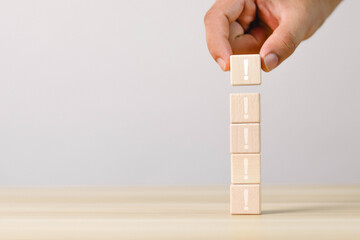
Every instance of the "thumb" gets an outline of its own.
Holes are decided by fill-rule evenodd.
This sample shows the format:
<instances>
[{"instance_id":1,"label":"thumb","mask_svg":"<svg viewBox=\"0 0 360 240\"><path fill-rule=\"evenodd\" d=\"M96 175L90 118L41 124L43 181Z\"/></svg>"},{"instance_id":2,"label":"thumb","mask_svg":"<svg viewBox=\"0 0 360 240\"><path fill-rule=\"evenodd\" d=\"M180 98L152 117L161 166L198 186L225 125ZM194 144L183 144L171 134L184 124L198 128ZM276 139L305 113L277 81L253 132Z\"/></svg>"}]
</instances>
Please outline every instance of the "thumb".
<instances>
[{"instance_id":1,"label":"thumb","mask_svg":"<svg viewBox=\"0 0 360 240\"><path fill-rule=\"evenodd\" d=\"M262 47L260 51L261 58L264 71L271 71L292 54L303 39L303 31L297 22L292 23L290 22L284 22L279 25L265 42Z\"/></svg>"}]
</instances>

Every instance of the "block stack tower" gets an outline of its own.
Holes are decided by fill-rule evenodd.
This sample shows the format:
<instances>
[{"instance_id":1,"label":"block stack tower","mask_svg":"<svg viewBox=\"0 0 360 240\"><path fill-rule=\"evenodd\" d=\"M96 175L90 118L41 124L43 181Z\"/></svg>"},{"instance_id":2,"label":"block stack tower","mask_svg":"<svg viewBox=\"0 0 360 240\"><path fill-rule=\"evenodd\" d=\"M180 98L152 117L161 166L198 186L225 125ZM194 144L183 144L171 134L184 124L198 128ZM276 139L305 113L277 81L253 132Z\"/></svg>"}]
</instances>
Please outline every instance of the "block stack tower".
<instances>
[{"instance_id":1,"label":"block stack tower","mask_svg":"<svg viewBox=\"0 0 360 240\"><path fill-rule=\"evenodd\" d=\"M260 99L260 93L235 93L230 95L230 141L231 163L230 210L232 214L261 214L260 185ZM261 84L261 60L258 54L250 55L232 55L230 59L231 83L233 86L246 85L257 85Z\"/></svg>"}]
</instances>

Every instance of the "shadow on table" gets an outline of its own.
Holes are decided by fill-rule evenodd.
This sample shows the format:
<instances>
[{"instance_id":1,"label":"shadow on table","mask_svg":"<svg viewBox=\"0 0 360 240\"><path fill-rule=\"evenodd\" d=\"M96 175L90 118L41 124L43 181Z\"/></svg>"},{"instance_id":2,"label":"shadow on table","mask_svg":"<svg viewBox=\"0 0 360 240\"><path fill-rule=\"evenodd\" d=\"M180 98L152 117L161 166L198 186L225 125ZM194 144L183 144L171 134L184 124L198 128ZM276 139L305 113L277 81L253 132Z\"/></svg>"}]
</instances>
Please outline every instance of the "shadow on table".
<instances>
[{"instance_id":1,"label":"shadow on table","mask_svg":"<svg viewBox=\"0 0 360 240\"><path fill-rule=\"evenodd\" d=\"M301 207L297 208L296 207L292 208L285 209L263 210L262 213L263 215L274 214L279 214L298 213L317 212L317 213L321 212L332 213L339 211L343 211L345 209L351 209L354 207L348 204L344 205L345 204L338 204L336 205L325 205Z\"/></svg>"}]
</instances>

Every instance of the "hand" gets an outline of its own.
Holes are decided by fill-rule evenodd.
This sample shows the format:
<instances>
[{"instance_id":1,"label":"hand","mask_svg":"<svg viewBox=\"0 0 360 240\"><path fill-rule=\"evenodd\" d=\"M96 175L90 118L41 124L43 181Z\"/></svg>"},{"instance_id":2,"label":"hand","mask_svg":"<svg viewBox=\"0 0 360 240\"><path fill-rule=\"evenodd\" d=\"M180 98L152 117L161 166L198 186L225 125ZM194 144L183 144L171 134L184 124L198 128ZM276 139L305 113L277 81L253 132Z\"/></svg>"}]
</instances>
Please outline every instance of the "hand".
<instances>
[{"instance_id":1,"label":"hand","mask_svg":"<svg viewBox=\"0 0 360 240\"><path fill-rule=\"evenodd\" d=\"M298 45L304 40L312 36L341 1L342 0L217 0L205 16L206 39L210 53L224 71L230 70L230 55L235 54L243 54L260 53L263 71L270 71L276 67L293 53Z\"/></svg>"}]
</instances>

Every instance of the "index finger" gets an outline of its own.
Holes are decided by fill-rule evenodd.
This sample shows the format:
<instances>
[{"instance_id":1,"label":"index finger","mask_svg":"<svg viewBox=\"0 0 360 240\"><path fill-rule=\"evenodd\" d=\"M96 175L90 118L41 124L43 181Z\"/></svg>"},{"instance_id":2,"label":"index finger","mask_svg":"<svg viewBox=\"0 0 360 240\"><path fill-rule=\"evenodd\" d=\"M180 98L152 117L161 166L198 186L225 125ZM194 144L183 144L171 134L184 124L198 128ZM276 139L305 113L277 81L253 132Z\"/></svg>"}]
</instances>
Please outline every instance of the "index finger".
<instances>
[{"instance_id":1,"label":"index finger","mask_svg":"<svg viewBox=\"0 0 360 240\"><path fill-rule=\"evenodd\" d=\"M230 66L230 56L232 52L231 46L229 42L229 32L230 24L236 21L239 16L244 8L244 0L218 0L211 8L206 14L204 19L206 34L206 39L209 51L212 56L218 63L224 71L229 70Z\"/></svg>"}]
</instances>

